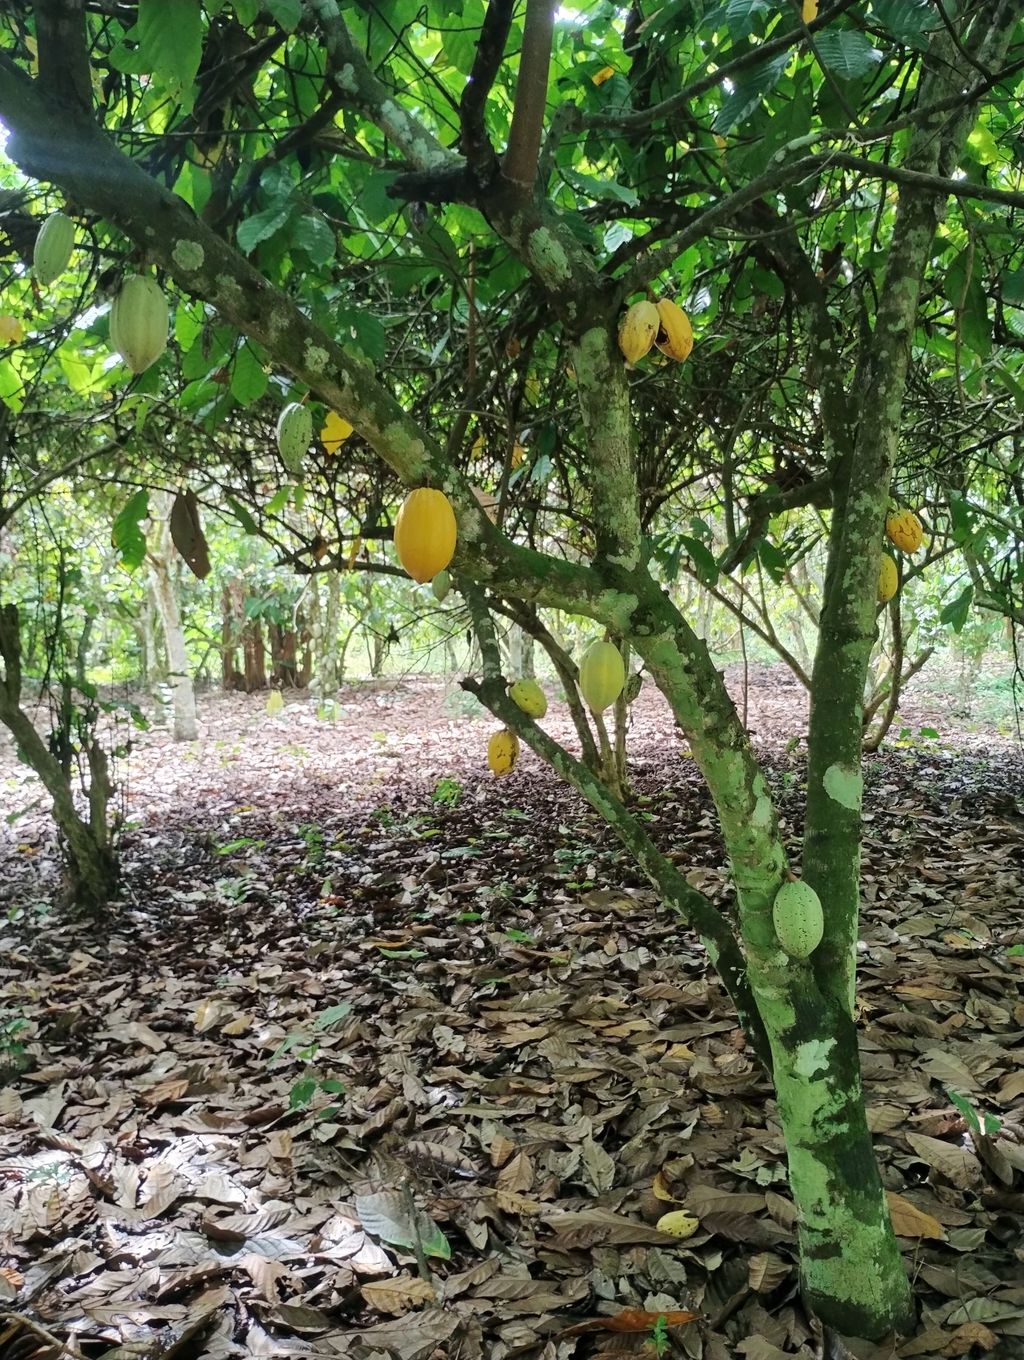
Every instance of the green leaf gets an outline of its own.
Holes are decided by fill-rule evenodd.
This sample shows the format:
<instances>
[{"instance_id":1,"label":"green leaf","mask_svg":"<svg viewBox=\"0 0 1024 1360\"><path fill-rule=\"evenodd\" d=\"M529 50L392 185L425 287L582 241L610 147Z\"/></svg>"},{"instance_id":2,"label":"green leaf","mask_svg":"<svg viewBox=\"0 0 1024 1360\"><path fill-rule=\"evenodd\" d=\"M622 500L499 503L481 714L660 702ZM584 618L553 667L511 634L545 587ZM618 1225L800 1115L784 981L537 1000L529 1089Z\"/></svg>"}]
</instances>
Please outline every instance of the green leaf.
<instances>
[{"instance_id":1,"label":"green leaf","mask_svg":"<svg viewBox=\"0 0 1024 1360\"><path fill-rule=\"evenodd\" d=\"M267 514L273 515L278 514L287 506L294 488L291 484L286 484L279 489L267 504L266 509Z\"/></svg>"},{"instance_id":2,"label":"green leaf","mask_svg":"<svg viewBox=\"0 0 1024 1360\"><path fill-rule=\"evenodd\" d=\"M226 496L225 502L229 509L243 529L246 534L253 536L259 536L259 528L249 511L230 496Z\"/></svg>"},{"instance_id":3,"label":"green leaf","mask_svg":"<svg viewBox=\"0 0 1024 1360\"><path fill-rule=\"evenodd\" d=\"M704 542L691 535L681 535L680 540L691 560L697 577L706 584L713 586L718 581L719 571L715 557Z\"/></svg>"},{"instance_id":4,"label":"green leaf","mask_svg":"<svg viewBox=\"0 0 1024 1360\"><path fill-rule=\"evenodd\" d=\"M232 364L230 391L239 404L244 406L249 405L264 395L268 385L268 378L260 362L249 344L243 342Z\"/></svg>"},{"instance_id":5,"label":"green leaf","mask_svg":"<svg viewBox=\"0 0 1024 1360\"><path fill-rule=\"evenodd\" d=\"M955 633L959 634L965 625L973 598L974 589L973 584L967 586L956 599L949 603L942 611L940 618L940 624L951 626Z\"/></svg>"},{"instance_id":6,"label":"green leaf","mask_svg":"<svg viewBox=\"0 0 1024 1360\"><path fill-rule=\"evenodd\" d=\"M634 207L638 201L638 196L634 190L610 178L600 178L596 176L563 169L562 177L572 188L589 199L596 201L606 200L619 201Z\"/></svg>"},{"instance_id":7,"label":"green leaf","mask_svg":"<svg viewBox=\"0 0 1024 1360\"><path fill-rule=\"evenodd\" d=\"M299 1078L292 1086L289 1095L289 1109L294 1110L304 1108L311 1101L317 1090L317 1082L315 1078L309 1077Z\"/></svg>"},{"instance_id":8,"label":"green leaf","mask_svg":"<svg viewBox=\"0 0 1024 1360\"><path fill-rule=\"evenodd\" d=\"M701 23L702 28L717 30L723 27L728 28L731 37L735 39L745 38L759 27L760 21L768 9L767 0L724 0Z\"/></svg>"},{"instance_id":9,"label":"green leaf","mask_svg":"<svg viewBox=\"0 0 1024 1360\"><path fill-rule=\"evenodd\" d=\"M337 339L344 348L357 350L370 360L378 361L384 358L387 348L387 340L385 331L379 320L366 309L337 309L334 314Z\"/></svg>"},{"instance_id":10,"label":"green leaf","mask_svg":"<svg viewBox=\"0 0 1024 1360\"><path fill-rule=\"evenodd\" d=\"M334 257L336 249L336 240L334 231L321 214L307 214L294 223L291 233L291 239L294 246L304 251L314 266L320 267L330 262Z\"/></svg>"},{"instance_id":11,"label":"green leaf","mask_svg":"<svg viewBox=\"0 0 1024 1360\"><path fill-rule=\"evenodd\" d=\"M146 550L146 538L140 526L140 521L149 517L148 490L142 488L131 497L116 517L112 529L112 545L120 552L122 564L130 571L135 569L144 561Z\"/></svg>"},{"instance_id":12,"label":"green leaf","mask_svg":"<svg viewBox=\"0 0 1024 1360\"><path fill-rule=\"evenodd\" d=\"M258 212L241 222L236 231L236 242L240 250L248 255L258 244L274 235L287 221L291 213L291 204L276 204Z\"/></svg>"},{"instance_id":13,"label":"green leaf","mask_svg":"<svg viewBox=\"0 0 1024 1360\"><path fill-rule=\"evenodd\" d=\"M395 216L402 208L401 204L387 195L387 189L395 181L396 173L389 171L379 171L368 176L357 199L358 205L368 222L375 225Z\"/></svg>"},{"instance_id":14,"label":"green leaf","mask_svg":"<svg viewBox=\"0 0 1024 1360\"><path fill-rule=\"evenodd\" d=\"M872 16L879 24L897 37L913 42L920 39L936 25L938 18L930 0L872 0L871 8Z\"/></svg>"},{"instance_id":15,"label":"green leaf","mask_svg":"<svg viewBox=\"0 0 1024 1360\"><path fill-rule=\"evenodd\" d=\"M759 104L763 96L775 88L790 59L788 52L783 52L751 69L737 83L734 90L726 97L712 126L715 133L724 135L752 114Z\"/></svg>"},{"instance_id":16,"label":"green leaf","mask_svg":"<svg viewBox=\"0 0 1024 1360\"><path fill-rule=\"evenodd\" d=\"M185 112L191 112L195 99L194 85L202 54L203 27L200 0L140 0L138 15L138 32L140 56L147 66L167 87L175 99L181 103Z\"/></svg>"},{"instance_id":17,"label":"green leaf","mask_svg":"<svg viewBox=\"0 0 1024 1360\"><path fill-rule=\"evenodd\" d=\"M314 1022L314 1029L318 1030L327 1028L348 1016L351 1011L351 1002L343 1001L327 1008L317 1016Z\"/></svg>"},{"instance_id":18,"label":"green leaf","mask_svg":"<svg viewBox=\"0 0 1024 1360\"><path fill-rule=\"evenodd\" d=\"M863 33L855 30L827 30L815 36L815 46L823 62L838 75L848 79L856 79L867 74L882 58L882 54Z\"/></svg>"},{"instance_id":19,"label":"green leaf","mask_svg":"<svg viewBox=\"0 0 1024 1360\"><path fill-rule=\"evenodd\" d=\"M263 6L286 32L292 32L297 28L302 16L302 9L301 0L263 0Z\"/></svg>"}]
</instances>

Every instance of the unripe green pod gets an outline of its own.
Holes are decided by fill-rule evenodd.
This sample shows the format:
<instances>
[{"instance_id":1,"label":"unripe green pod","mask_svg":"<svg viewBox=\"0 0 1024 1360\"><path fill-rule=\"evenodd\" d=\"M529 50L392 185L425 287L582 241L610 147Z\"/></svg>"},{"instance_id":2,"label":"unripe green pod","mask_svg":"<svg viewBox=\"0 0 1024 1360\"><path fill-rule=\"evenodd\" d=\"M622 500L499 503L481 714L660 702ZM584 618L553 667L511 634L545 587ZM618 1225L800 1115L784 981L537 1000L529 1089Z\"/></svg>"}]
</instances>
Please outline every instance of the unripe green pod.
<instances>
[{"instance_id":1,"label":"unripe green pod","mask_svg":"<svg viewBox=\"0 0 1024 1360\"><path fill-rule=\"evenodd\" d=\"M601 713L617 700L623 689L626 679L624 663L620 651L613 643L606 641L595 641L588 648L581 661L579 671L579 686L581 694L592 712Z\"/></svg>"},{"instance_id":2,"label":"unripe green pod","mask_svg":"<svg viewBox=\"0 0 1024 1360\"><path fill-rule=\"evenodd\" d=\"M279 416L276 429L276 434L278 449L286 468L295 475L302 475L303 461L312 439L313 431L312 415L308 408L298 403L293 402L284 407Z\"/></svg>"},{"instance_id":3,"label":"unripe green pod","mask_svg":"<svg viewBox=\"0 0 1024 1360\"><path fill-rule=\"evenodd\" d=\"M784 951L793 958L807 958L821 943L824 930L824 923L822 906L817 894L810 886L799 880L793 880L783 884L776 895L772 909L773 922L776 934Z\"/></svg>"},{"instance_id":4,"label":"unripe green pod","mask_svg":"<svg viewBox=\"0 0 1024 1360\"><path fill-rule=\"evenodd\" d=\"M111 344L135 373L142 373L158 359L166 347L169 312L166 298L158 284L149 276L129 275L125 280L111 307L109 327Z\"/></svg>"},{"instance_id":5,"label":"unripe green pod","mask_svg":"<svg viewBox=\"0 0 1024 1360\"><path fill-rule=\"evenodd\" d=\"M74 225L68 217L58 211L47 217L38 231L33 250L33 270L40 286L47 286L56 280L66 269L74 248Z\"/></svg>"}]
</instances>

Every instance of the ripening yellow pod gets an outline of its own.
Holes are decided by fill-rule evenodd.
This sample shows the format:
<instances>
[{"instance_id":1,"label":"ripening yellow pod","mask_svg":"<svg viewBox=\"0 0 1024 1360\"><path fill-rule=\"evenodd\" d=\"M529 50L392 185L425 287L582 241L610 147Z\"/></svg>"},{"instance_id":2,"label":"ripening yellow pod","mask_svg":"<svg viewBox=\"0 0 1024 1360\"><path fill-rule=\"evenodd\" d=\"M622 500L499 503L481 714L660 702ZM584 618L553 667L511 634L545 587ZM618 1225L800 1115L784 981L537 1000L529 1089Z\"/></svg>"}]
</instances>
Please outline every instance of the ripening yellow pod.
<instances>
[{"instance_id":1,"label":"ripening yellow pod","mask_svg":"<svg viewBox=\"0 0 1024 1360\"><path fill-rule=\"evenodd\" d=\"M492 735L488 743L487 752L488 767L496 777L505 776L512 771L519 757L520 745L518 737L511 730L503 728Z\"/></svg>"},{"instance_id":2,"label":"ripening yellow pod","mask_svg":"<svg viewBox=\"0 0 1024 1360\"><path fill-rule=\"evenodd\" d=\"M404 569L418 583L428 582L448 566L454 555L457 539L457 521L451 504L444 492L431 488L418 488L408 494L399 511L394 530L395 550Z\"/></svg>"},{"instance_id":3,"label":"ripening yellow pod","mask_svg":"<svg viewBox=\"0 0 1024 1360\"><path fill-rule=\"evenodd\" d=\"M663 353L674 360L682 362L688 358L693 348L694 342L693 330L686 312L673 301L669 299L662 299L656 304L660 324L656 340L657 348Z\"/></svg>"},{"instance_id":4,"label":"ripening yellow pod","mask_svg":"<svg viewBox=\"0 0 1024 1360\"><path fill-rule=\"evenodd\" d=\"M909 509L901 509L886 517L886 533L890 541L901 551L912 553L922 546L924 539L923 528L917 515Z\"/></svg>"},{"instance_id":5,"label":"ripening yellow pod","mask_svg":"<svg viewBox=\"0 0 1024 1360\"><path fill-rule=\"evenodd\" d=\"M633 364L648 353L655 341L661 322L657 308L654 303L645 300L633 304L627 311L621 323L618 334L618 342L620 350L627 363Z\"/></svg>"}]
</instances>

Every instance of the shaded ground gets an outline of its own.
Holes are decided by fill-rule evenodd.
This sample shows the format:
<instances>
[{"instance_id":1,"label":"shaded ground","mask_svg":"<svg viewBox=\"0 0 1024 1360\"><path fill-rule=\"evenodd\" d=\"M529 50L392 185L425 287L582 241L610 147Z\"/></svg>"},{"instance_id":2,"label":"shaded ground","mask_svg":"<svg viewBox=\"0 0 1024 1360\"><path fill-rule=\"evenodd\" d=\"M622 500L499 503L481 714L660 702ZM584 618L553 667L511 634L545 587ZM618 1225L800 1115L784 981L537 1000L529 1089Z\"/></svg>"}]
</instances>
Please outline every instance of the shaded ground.
<instances>
[{"instance_id":1,"label":"shaded ground","mask_svg":"<svg viewBox=\"0 0 1024 1360\"><path fill-rule=\"evenodd\" d=\"M58 921L46 906L55 886L45 819L34 811L12 823L4 851L10 918L0 929L0 1022L28 1021L8 1038L9 1084L0 1087L0 1306L14 1311L0 1330L0 1355L56 1355L46 1331L86 1356L324 1356L549 1360L657 1352L655 1319L692 1309L704 1320L669 1328L663 1354L756 1360L816 1353L817 1339L795 1296L793 1217L771 1092L746 1054L726 1000L695 941L665 914L584 807L530 760L500 784L480 775L490 723L459 717L462 696L420 685L351 697L336 724L322 724L298 698L271 721L259 700L209 700L204 741L188 749L147 734L133 761L124 906L106 929ZM989 735L958 733L956 751L927 740L869 762L861 1018L872 1128L923 1313L918 1337L862 1355L1024 1355L1024 824L1019 753ZM635 780L652 832L700 888L729 903L721 850L699 781L663 709L645 695L637 712ZM800 695L768 672L749 692L753 727L765 745L789 837L800 831ZM676 1207L699 1218L697 1234L680 1242L653 1226ZM906 726L949 728L940 706L910 710ZM9 762L0 771L11 804L33 798Z\"/></svg>"}]
</instances>

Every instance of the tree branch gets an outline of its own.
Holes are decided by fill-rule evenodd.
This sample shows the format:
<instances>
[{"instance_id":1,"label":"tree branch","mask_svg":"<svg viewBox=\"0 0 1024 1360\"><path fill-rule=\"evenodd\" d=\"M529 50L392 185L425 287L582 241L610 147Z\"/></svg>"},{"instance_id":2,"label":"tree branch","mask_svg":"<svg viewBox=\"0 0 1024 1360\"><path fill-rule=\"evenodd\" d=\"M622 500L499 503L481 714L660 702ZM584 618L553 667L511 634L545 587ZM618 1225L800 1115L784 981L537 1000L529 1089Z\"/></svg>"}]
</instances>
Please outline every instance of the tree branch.
<instances>
[{"instance_id":1,"label":"tree branch","mask_svg":"<svg viewBox=\"0 0 1024 1360\"><path fill-rule=\"evenodd\" d=\"M485 118L487 99L503 60L514 8L514 0L490 0L482 26L472 67L461 97L460 112L462 133L461 142L467 163L476 181L485 184L491 183L499 171L498 159L487 132Z\"/></svg>"},{"instance_id":2,"label":"tree branch","mask_svg":"<svg viewBox=\"0 0 1024 1360\"><path fill-rule=\"evenodd\" d=\"M39 78L60 100L82 112L92 112L92 86L85 18L84 0L36 0L34 5L39 64Z\"/></svg>"},{"instance_id":3,"label":"tree branch","mask_svg":"<svg viewBox=\"0 0 1024 1360\"><path fill-rule=\"evenodd\" d=\"M500 653L485 599L479 590L463 589L481 648L486 678L482 682L466 677L461 687L471 693L589 802L619 836L665 901L700 936L736 1007L741 1023L754 1050L767 1072L771 1072L770 1046L747 979L746 963L727 919L704 894L693 888L656 846L641 825L591 770L541 729L509 700L501 673Z\"/></svg>"},{"instance_id":4,"label":"tree branch","mask_svg":"<svg viewBox=\"0 0 1024 1360\"><path fill-rule=\"evenodd\" d=\"M557 0L527 0L523 40L512 122L502 168L503 176L524 196L532 195L535 190L546 105L553 36L554 16Z\"/></svg>"},{"instance_id":5,"label":"tree branch","mask_svg":"<svg viewBox=\"0 0 1024 1360\"><path fill-rule=\"evenodd\" d=\"M732 61L727 62L695 80L674 95L651 107L637 111L614 111L583 116L580 121L583 128L631 131L642 130L687 109L699 96L744 72L769 60L774 56L797 46L804 40L808 27L811 33L816 33L853 6L856 0L840 0L807 26L800 22L792 29L769 41L754 46Z\"/></svg>"}]
</instances>

